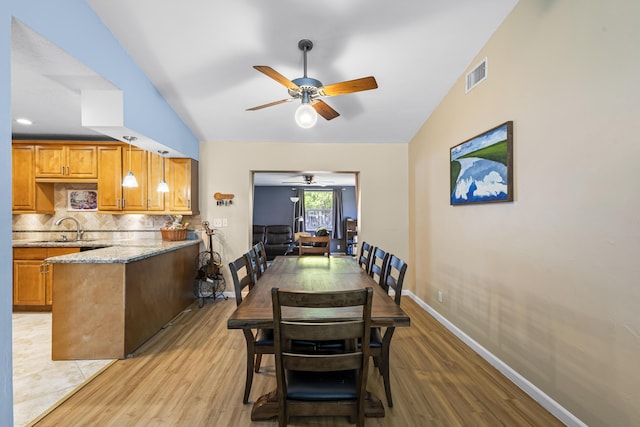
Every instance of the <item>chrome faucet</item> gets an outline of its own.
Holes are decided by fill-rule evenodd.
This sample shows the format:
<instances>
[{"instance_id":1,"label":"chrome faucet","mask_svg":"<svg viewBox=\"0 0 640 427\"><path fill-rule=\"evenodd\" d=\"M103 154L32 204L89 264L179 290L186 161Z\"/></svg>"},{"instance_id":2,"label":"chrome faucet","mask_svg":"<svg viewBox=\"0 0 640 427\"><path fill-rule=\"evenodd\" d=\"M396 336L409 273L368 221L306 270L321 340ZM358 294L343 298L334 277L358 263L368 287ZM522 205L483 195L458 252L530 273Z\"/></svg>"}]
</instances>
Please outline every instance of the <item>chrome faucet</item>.
<instances>
[{"instance_id":1,"label":"chrome faucet","mask_svg":"<svg viewBox=\"0 0 640 427\"><path fill-rule=\"evenodd\" d=\"M81 230L78 220L72 217L64 217L59 219L55 222L55 226L59 226L64 220L71 220L75 222L76 226L76 231L77 233L76 240L80 241L81 240L85 230Z\"/></svg>"}]
</instances>

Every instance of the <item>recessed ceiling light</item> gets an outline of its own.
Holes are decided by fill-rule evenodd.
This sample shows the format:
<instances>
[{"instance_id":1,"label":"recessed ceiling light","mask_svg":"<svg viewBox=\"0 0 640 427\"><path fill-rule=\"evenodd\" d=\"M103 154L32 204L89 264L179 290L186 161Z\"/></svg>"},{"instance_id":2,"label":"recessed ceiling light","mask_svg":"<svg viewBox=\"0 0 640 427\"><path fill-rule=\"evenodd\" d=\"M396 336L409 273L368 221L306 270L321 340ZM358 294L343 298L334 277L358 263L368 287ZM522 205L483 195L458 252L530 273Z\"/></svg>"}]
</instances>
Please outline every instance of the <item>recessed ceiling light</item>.
<instances>
[{"instance_id":1,"label":"recessed ceiling light","mask_svg":"<svg viewBox=\"0 0 640 427\"><path fill-rule=\"evenodd\" d=\"M32 125L33 123L32 121L26 118L20 118L16 119L16 122L23 125Z\"/></svg>"}]
</instances>

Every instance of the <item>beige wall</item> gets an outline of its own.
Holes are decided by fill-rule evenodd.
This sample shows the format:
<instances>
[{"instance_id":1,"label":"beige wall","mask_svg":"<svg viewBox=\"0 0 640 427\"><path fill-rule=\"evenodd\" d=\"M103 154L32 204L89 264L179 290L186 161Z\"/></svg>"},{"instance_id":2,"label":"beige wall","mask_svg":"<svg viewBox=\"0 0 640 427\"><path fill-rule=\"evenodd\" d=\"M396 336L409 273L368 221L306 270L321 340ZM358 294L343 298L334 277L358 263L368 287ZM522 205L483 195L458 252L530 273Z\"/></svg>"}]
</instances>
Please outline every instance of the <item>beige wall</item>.
<instances>
[{"instance_id":1,"label":"beige wall","mask_svg":"<svg viewBox=\"0 0 640 427\"><path fill-rule=\"evenodd\" d=\"M640 148L640 1L620 0L605 2L570 0L560 1L522 0L470 65L489 57L488 79L465 96L464 81L460 79L409 145L410 190L410 266L415 266L415 294L588 425L640 426L640 194L638 174ZM453 207L449 205L449 148L509 119L514 121L515 202ZM444 303L436 301L437 290L444 291Z\"/></svg>"},{"instance_id":2,"label":"beige wall","mask_svg":"<svg viewBox=\"0 0 640 427\"><path fill-rule=\"evenodd\" d=\"M360 194L359 241L370 241L408 260L408 199L407 144L283 143L230 143L202 143L200 151L200 203L202 220L212 222L216 218L228 218L228 227L220 229L220 234L215 236L214 248L220 252L225 264L246 252L251 243L252 207L252 171L315 171L358 172ZM236 194L232 206L217 206L213 197L216 192ZM227 290L232 291L232 283L228 282ZM291 203L288 199L273 203Z\"/></svg>"}]
</instances>

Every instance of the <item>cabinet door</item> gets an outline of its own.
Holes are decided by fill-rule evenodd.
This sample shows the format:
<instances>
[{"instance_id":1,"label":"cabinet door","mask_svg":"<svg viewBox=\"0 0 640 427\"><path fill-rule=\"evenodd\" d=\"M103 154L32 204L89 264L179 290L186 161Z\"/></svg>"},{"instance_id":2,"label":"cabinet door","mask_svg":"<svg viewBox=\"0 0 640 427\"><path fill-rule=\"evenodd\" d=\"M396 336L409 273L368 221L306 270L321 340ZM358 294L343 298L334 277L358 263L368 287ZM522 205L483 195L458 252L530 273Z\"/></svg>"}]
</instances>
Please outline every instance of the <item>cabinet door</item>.
<instances>
[{"instance_id":1,"label":"cabinet door","mask_svg":"<svg viewBox=\"0 0 640 427\"><path fill-rule=\"evenodd\" d=\"M67 159L66 168L66 177L73 178L97 178L97 148L94 146L87 146L81 145L75 146L71 145L66 147L66 155Z\"/></svg>"},{"instance_id":2,"label":"cabinet door","mask_svg":"<svg viewBox=\"0 0 640 427\"><path fill-rule=\"evenodd\" d=\"M148 155L147 182L147 210L152 211L160 211L164 210L164 193L158 192L157 188L163 176L162 163L162 156L149 152Z\"/></svg>"},{"instance_id":3,"label":"cabinet door","mask_svg":"<svg viewBox=\"0 0 640 427\"><path fill-rule=\"evenodd\" d=\"M119 146L104 146L98 148L98 168L99 172L98 176L98 210L109 211L117 211L122 210L122 189L121 185L122 181L122 148Z\"/></svg>"},{"instance_id":4,"label":"cabinet door","mask_svg":"<svg viewBox=\"0 0 640 427\"><path fill-rule=\"evenodd\" d=\"M189 211L191 207L191 159L185 158L172 158L167 160L168 171L169 199L169 210L174 211Z\"/></svg>"},{"instance_id":5,"label":"cabinet door","mask_svg":"<svg viewBox=\"0 0 640 427\"><path fill-rule=\"evenodd\" d=\"M127 149L123 150L122 171L122 178L131 170L135 176L138 183L138 187L122 188L123 206L123 210L130 211L142 211L146 210L147 200L147 151L139 148L132 148L131 150Z\"/></svg>"},{"instance_id":6,"label":"cabinet door","mask_svg":"<svg viewBox=\"0 0 640 427\"><path fill-rule=\"evenodd\" d=\"M12 210L36 210L36 196L35 192L36 188L34 179L35 157L34 146L14 146L12 150Z\"/></svg>"},{"instance_id":7,"label":"cabinet door","mask_svg":"<svg viewBox=\"0 0 640 427\"><path fill-rule=\"evenodd\" d=\"M45 178L64 177L66 172L66 166L65 151L63 146L49 145L35 146L35 163L36 167L35 172L35 177Z\"/></svg>"},{"instance_id":8,"label":"cabinet door","mask_svg":"<svg viewBox=\"0 0 640 427\"><path fill-rule=\"evenodd\" d=\"M44 264L42 260L13 260L13 305L45 305L46 300L45 287L45 281L46 277L44 273Z\"/></svg>"},{"instance_id":9,"label":"cabinet door","mask_svg":"<svg viewBox=\"0 0 640 427\"><path fill-rule=\"evenodd\" d=\"M166 160L167 173L166 178L169 186L168 201L168 209L172 211L195 215L199 213L198 208L198 165L197 161L187 158L172 158Z\"/></svg>"}]
</instances>

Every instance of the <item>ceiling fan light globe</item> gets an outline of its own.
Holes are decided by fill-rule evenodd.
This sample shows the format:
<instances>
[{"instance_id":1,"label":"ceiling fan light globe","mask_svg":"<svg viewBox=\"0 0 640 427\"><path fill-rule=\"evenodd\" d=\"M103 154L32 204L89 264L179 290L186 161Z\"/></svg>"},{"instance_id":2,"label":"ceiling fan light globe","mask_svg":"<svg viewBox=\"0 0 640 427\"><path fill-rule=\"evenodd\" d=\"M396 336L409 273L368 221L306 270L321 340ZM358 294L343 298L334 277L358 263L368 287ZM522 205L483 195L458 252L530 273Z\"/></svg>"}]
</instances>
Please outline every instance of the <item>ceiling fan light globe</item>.
<instances>
[{"instance_id":1,"label":"ceiling fan light globe","mask_svg":"<svg viewBox=\"0 0 640 427\"><path fill-rule=\"evenodd\" d=\"M317 120L317 113L311 105L307 103L302 103L297 109L295 115L295 120L299 127L307 129L312 127L316 124Z\"/></svg>"}]
</instances>

